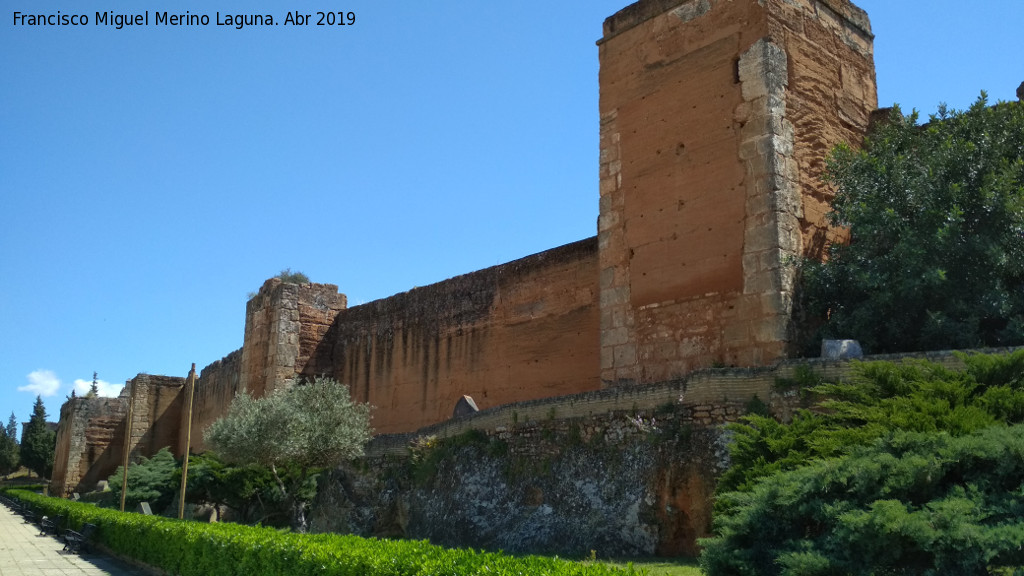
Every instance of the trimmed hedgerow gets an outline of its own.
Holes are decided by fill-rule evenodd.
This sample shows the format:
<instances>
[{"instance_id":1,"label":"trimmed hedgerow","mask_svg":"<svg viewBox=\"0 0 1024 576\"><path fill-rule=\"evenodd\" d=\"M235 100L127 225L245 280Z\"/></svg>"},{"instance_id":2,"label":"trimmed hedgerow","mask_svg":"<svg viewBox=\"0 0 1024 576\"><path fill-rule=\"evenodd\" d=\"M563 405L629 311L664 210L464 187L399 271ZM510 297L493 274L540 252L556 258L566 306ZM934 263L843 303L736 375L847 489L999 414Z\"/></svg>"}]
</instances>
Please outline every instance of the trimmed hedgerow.
<instances>
[{"instance_id":1,"label":"trimmed hedgerow","mask_svg":"<svg viewBox=\"0 0 1024 576\"><path fill-rule=\"evenodd\" d=\"M637 571L596 564L583 564L538 556L516 557L467 549L447 549L421 541L368 539L349 535L284 533L274 529L224 523L209 524L100 509L88 504L43 496L20 490L8 490L8 494L38 507L46 515L67 515L73 529L85 523L97 524L97 541L115 553L177 575L268 576L282 574L297 576L459 576L479 575L498 576L590 576L635 575Z\"/></svg>"}]
</instances>

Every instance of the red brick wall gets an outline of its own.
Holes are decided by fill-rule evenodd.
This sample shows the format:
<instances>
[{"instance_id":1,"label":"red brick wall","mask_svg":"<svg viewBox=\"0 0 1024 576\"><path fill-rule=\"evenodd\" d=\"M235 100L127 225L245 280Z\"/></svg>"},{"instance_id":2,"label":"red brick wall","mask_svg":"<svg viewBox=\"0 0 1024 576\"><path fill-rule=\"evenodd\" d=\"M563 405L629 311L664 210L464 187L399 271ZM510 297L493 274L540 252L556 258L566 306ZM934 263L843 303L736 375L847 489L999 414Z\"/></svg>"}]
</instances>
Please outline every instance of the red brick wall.
<instances>
[{"instance_id":1,"label":"red brick wall","mask_svg":"<svg viewBox=\"0 0 1024 576\"><path fill-rule=\"evenodd\" d=\"M355 398L375 405L373 425L377 433L409 431L450 418L456 403L463 395L471 395L481 409L520 400L569 394L598 388L598 354L597 257L595 239L589 239L339 312L313 365L331 363L334 377L351 386Z\"/></svg>"},{"instance_id":2,"label":"red brick wall","mask_svg":"<svg viewBox=\"0 0 1024 576\"><path fill-rule=\"evenodd\" d=\"M769 363L786 355L791 330L794 260L804 254L819 254L828 230L824 216L831 193L820 181L826 153L838 142L859 143L875 104L871 37L866 15L844 0L688 0L643 0L608 18L600 45L601 128L600 193L601 378L605 385L618 386L664 380L717 364L747 366Z\"/></svg>"}]
</instances>

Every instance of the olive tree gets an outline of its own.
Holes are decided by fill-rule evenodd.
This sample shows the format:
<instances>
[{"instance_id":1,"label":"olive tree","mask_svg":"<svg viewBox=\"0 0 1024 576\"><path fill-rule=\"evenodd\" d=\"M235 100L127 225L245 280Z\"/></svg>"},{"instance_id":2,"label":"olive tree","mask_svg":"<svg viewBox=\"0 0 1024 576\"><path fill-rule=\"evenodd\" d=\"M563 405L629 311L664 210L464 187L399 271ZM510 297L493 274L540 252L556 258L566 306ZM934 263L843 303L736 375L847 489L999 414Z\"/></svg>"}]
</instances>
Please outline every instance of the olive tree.
<instances>
[{"instance_id":1,"label":"olive tree","mask_svg":"<svg viewBox=\"0 0 1024 576\"><path fill-rule=\"evenodd\" d=\"M369 405L352 401L348 387L328 378L317 379L255 399L244 393L235 397L226 415L213 423L206 431L204 437L207 444L227 461L240 464L260 464L269 469L283 498L288 502L292 515L292 527L299 531L305 531L307 526L305 511L308 503L301 498L300 491L311 475L321 468L334 466L346 460L361 456L365 444L371 437ZM292 473L286 475L282 472L285 467Z\"/></svg>"}]
</instances>

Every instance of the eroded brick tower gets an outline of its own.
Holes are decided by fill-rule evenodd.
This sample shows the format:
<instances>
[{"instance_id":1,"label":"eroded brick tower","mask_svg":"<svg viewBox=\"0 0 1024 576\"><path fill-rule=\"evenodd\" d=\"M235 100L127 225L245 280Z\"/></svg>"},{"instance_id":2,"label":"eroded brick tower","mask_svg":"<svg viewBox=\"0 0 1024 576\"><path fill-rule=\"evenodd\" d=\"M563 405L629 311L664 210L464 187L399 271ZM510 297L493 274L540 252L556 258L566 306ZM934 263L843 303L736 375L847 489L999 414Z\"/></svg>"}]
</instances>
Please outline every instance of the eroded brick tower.
<instances>
[{"instance_id":1,"label":"eroded brick tower","mask_svg":"<svg viewBox=\"0 0 1024 576\"><path fill-rule=\"evenodd\" d=\"M767 364L785 355L791 336L794 257L819 253L830 233L824 220L832 194L821 181L825 154L839 142L859 142L877 105L870 24L864 12L846 0L641 0L607 19L600 42L600 218L601 380L607 386L660 381L715 364L747 366Z\"/></svg>"}]
</instances>

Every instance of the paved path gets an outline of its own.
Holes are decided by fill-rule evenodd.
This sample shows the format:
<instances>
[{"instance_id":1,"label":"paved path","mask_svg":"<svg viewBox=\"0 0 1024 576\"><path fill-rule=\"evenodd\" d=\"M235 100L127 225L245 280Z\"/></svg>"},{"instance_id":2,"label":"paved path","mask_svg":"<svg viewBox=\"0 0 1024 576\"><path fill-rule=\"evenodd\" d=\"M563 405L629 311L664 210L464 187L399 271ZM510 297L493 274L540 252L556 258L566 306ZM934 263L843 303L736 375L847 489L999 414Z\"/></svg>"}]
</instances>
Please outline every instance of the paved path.
<instances>
[{"instance_id":1,"label":"paved path","mask_svg":"<svg viewBox=\"0 0 1024 576\"><path fill-rule=\"evenodd\" d=\"M133 576L146 574L107 556L97 553L87 553L81 556L61 551L64 545L52 536L40 536L37 526L25 523L23 519L5 506L0 505L0 576Z\"/></svg>"}]
</instances>

